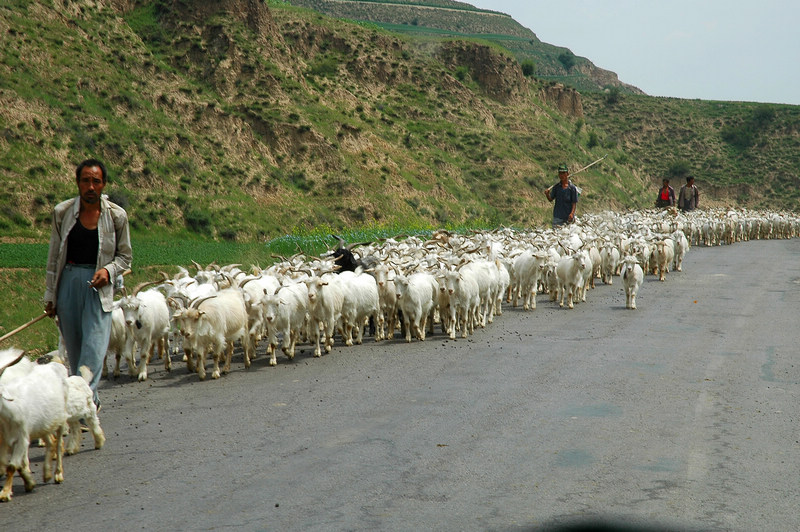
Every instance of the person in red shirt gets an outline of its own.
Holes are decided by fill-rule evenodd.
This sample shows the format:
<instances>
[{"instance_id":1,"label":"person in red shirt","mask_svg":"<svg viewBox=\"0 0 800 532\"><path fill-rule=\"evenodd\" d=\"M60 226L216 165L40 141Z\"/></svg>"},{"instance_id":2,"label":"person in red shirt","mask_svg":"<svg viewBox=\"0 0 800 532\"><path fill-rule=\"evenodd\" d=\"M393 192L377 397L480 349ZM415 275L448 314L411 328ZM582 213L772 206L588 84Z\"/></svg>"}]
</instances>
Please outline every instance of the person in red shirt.
<instances>
[{"instance_id":1,"label":"person in red shirt","mask_svg":"<svg viewBox=\"0 0 800 532\"><path fill-rule=\"evenodd\" d=\"M662 184L662 186L658 194L655 205L661 208L671 207L675 205L675 193L673 188L669 184L669 179L664 178Z\"/></svg>"}]
</instances>

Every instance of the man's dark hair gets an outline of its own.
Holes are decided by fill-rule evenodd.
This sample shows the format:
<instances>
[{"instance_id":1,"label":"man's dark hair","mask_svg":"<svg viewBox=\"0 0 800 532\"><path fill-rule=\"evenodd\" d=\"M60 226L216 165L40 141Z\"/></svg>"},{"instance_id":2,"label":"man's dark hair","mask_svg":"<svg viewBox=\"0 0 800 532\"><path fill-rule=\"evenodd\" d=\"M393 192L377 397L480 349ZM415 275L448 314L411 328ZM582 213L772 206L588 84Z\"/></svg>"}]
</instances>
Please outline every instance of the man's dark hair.
<instances>
[{"instance_id":1,"label":"man's dark hair","mask_svg":"<svg viewBox=\"0 0 800 532\"><path fill-rule=\"evenodd\" d=\"M107 172L106 168L102 162L96 159L87 159L79 164L76 170L76 181L80 180L80 175L84 167L96 167L100 168L102 175L103 183L107 183Z\"/></svg>"}]
</instances>

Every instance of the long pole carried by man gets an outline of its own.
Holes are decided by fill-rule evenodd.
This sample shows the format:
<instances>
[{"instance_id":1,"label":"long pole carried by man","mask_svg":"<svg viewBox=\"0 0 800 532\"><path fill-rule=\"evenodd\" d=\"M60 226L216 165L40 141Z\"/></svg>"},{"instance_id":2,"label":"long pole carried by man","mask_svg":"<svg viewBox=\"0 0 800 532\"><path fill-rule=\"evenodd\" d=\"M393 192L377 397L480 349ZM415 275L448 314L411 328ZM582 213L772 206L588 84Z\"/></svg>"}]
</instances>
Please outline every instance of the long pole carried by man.
<instances>
[{"instance_id":1,"label":"long pole carried by man","mask_svg":"<svg viewBox=\"0 0 800 532\"><path fill-rule=\"evenodd\" d=\"M591 163L576 171L569 174L569 178L576 174L581 172L598 163L605 159L608 155L606 153L604 156Z\"/></svg>"},{"instance_id":2,"label":"long pole carried by man","mask_svg":"<svg viewBox=\"0 0 800 532\"><path fill-rule=\"evenodd\" d=\"M0 337L0 342L5 340L24 330L37 322L42 320L44 318L48 317L47 313L43 313L24 324L20 326L6 334Z\"/></svg>"},{"instance_id":3,"label":"long pole carried by man","mask_svg":"<svg viewBox=\"0 0 800 532\"><path fill-rule=\"evenodd\" d=\"M552 225L555 227L573 222L575 218L576 207L580 193L580 190L570 181L570 177L581 172L605 159L608 155L605 155L599 159L570 174L566 163L559 164L558 171L559 182L549 187L544 189L544 194L548 201L554 202Z\"/></svg>"},{"instance_id":4,"label":"long pole carried by man","mask_svg":"<svg viewBox=\"0 0 800 532\"><path fill-rule=\"evenodd\" d=\"M604 160L607 156L607 154L604 155L604 156L576 171L568 174L567 177L568 179L577 174ZM548 189L548 190L552 189L552 186Z\"/></svg>"}]
</instances>

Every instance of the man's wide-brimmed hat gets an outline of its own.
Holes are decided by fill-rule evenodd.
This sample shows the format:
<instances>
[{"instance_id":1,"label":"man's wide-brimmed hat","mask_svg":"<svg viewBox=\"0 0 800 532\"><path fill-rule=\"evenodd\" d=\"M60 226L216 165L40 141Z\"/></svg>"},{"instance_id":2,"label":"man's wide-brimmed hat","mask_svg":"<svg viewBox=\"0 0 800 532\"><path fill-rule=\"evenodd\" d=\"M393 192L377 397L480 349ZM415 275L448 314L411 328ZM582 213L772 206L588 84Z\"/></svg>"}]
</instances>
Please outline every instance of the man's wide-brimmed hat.
<instances>
[{"instance_id":1,"label":"man's wide-brimmed hat","mask_svg":"<svg viewBox=\"0 0 800 532\"><path fill-rule=\"evenodd\" d=\"M558 167L558 171L559 173L563 172L567 172L569 171L566 163L561 163Z\"/></svg>"}]
</instances>

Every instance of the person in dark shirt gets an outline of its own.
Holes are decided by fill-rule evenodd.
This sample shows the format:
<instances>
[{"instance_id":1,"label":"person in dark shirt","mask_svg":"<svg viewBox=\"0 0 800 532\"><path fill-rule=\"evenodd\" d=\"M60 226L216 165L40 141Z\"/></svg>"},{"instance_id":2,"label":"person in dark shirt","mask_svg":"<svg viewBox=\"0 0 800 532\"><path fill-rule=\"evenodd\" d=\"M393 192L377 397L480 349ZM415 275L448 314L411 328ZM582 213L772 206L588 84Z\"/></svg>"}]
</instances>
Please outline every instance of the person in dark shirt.
<instances>
[{"instance_id":1,"label":"person in dark shirt","mask_svg":"<svg viewBox=\"0 0 800 532\"><path fill-rule=\"evenodd\" d=\"M90 383L96 406L100 405L97 390L110 334L113 299L113 284L130 266L132 257L127 214L123 208L110 201L102 192L107 182L107 172L102 162L89 158L76 168L76 184L80 195L60 203L54 208L46 274L45 313L51 317L57 316L60 333L66 350L71 374L76 376L80 367L87 366L93 374Z\"/></svg>"},{"instance_id":2,"label":"person in dark shirt","mask_svg":"<svg viewBox=\"0 0 800 532\"><path fill-rule=\"evenodd\" d=\"M557 227L564 224L572 223L575 218L575 213L578 200L578 189L569 181L569 171L565 162L558 166L558 172L559 182L543 191L548 201L554 201L553 217L552 222L553 227Z\"/></svg>"},{"instance_id":3,"label":"person in dark shirt","mask_svg":"<svg viewBox=\"0 0 800 532\"><path fill-rule=\"evenodd\" d=\"M697 186L694 184L695 180L693 176L688 176L686 179L686 184L681 187L678 199L678 207L683 211L689 212L694 210L698 207L699 201L699 192Z\"/></svg>"}]
</instances>

